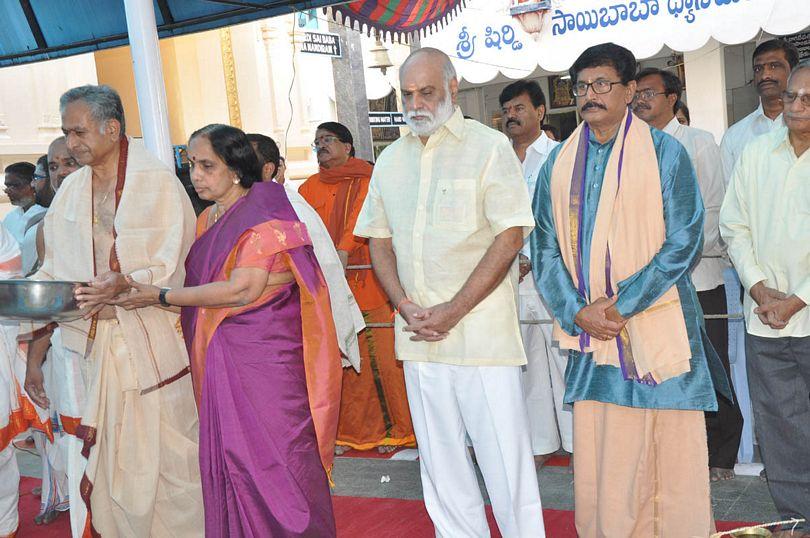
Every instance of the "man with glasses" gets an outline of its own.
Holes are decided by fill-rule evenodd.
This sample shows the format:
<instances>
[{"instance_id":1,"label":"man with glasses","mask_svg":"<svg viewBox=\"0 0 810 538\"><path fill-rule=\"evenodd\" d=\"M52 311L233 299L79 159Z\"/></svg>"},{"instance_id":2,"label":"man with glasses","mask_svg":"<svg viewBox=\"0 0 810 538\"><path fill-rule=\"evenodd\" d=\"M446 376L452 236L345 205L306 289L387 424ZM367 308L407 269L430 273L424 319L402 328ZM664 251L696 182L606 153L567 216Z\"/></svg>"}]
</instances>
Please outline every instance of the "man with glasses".
<instances>
[{"instance_id":1,"label":"man with glasses","mask_svg":"<svg viewBox=\"0 0 810 538\"><path fill-rule=\"evenodd\" d=\"M43 155L38 160L32 178L30 185L34 193L35 206L43 208L47 210L51 203L55 194L50 182L48 172L48 168L47 155ZM23 274L27 275L35 269L38 263L38 259L36 242L38 233L45 212L43 212L41 218L31 225L27 227L21 245Z\"/></svg>"},{"instance_id":2,"label":"man with glasses","mask_svg":"<svg viewBox=\"0 0 810 538\"><path fill-rule=\"evenodd\" d=\"M799 61L799 53L794 45L781 39L773 39L762 43L754 50L752 57L754 79L752 81L759 96L760 103L756 110L730 127L725 134L721 142L721 150L726 184L730 179L733 169L745 146L756 137L780 128L784 125L782 117L783 107L781 97L786 87L787 78L791 70Z\"/></svg>"},{"instance_id":3,"label":"man with glasses","mask_svg":"<svg viewBox=\"0 0 810 538\"><path fill-rule=\"evenodd\" d=\"M729 266L724 259L724 249L720 239L719 224L719 212L725 191L725 187L719 149L711 133L681 124L675 116L674 105L679 101L682 91L682 84L679 78L669 71L649 68L641 71L636 78L637 88L633 109L638 116L652 126L674 137L685 147L695 169L704 207L704 243L700 262L693 268L691 276L704 314L725 315L727 310L723 272ZM712 481L734 479L734 467L742 433L743 418L735 396L734 401L718 398L718 411L706 413L709 453L710 476ZM730 376L728 352L728 319L710 319L705 322L708 335L723 364L726 373Z\"/></svg>"},{"instance_id":4,"label":"man with glasses","mask_svg":"<svg viewBox=\"0 0 810 538\"><path fill-rule=\"evenodd\" d=\"M792 71L783 95L785 127L762 136L747 146L735 167L720 213L720 229L745 290L746 350L749 383L755 418L755 429L768 475L768 483L772 498L783 519L794 517L810 520L810 398L810 294L810 150L810 62L804 60ZM810 536L810 525L806 522L799 526L805 530L793 536Z\"/></svg>"},{"instance_id":5,"label":"man with glasses","mask_svg":"<svg viewBox=\"0 0 810 538\"><path fill-rule=\"evenodd\" d=\"M651 128L629 110L637 91L635 58L628 49L609 43L587 48L570 70L578 110L584 121L564 144L554 149L540 172L533 206L537 226L532 237L533 263L541 292L556 319L554 337L570 354L565 401L574 407L575 497L577 532L583 538L602 536L708 536L713 530L704 411L718 410L709 361L723 372L705 332L689 272L701 253L704 213L696 177L687 152L673 137Z\"/></svg>"},{"instance_id":6,"label":"man with glasses","mask_svg":"<svg viewBox=\"0 0 810 538\"><path fill-rule=\"evenodd\" d=\"M394 313L386 295L370 266L371 261L367 239L355 236L353 232L358 215L367 195L373 168L367 161L356 158L352 135L348 128L338 122L327 122L318 126L313 144L320 167L319 172L300 185L299 192L324 221L344 268L360 266L366 267L348 269L346 275L350 288L367 323L390 323ZM340 454L350 449L362 450L377 449L380 453L390 452L401 446L413 446L415 440L406 393L404 374L395 357L393 329L389 328L367 328L359 334L361 365L360 371L344 369L336 452Z\"/></svg>"},{"instance_id":7,"label":"man with glasses","mask_svg":"<svg viewBox=\"0 0 810 538\"><path fill-rule=\"evenodd\" d=\"M306 227L311 240L317 261L320 266L327 284L333 318L338 338L339 348L344 357L342 362L344 366L352 365L359 373L361 364L359 351L357 334L366 327L360 310L346 280L346 273L329 233L320 216L293 187L288 184L284 187L286 194L298 218ZM281 170L281 159L278 146L272 138L258 133L248 133L247 137L255 152L261 166L263 182L276 181Z\"/></svg>"},{"instance_id":8,"label":"man with glasses","mask_svg":"<svg viewBox=\"0 0 810 538\"><path fill-rule=\"evenodd\" d=\"M18 162L5 167L5 193L15 208L7 214L3 222L4 227L12 235L19 245L22 245L26 232L33 227L43 219L46 211L44 207L36 204L36 194L32 185L35 169L33 164L26 162Z\"/></svg>"}]
</instances>

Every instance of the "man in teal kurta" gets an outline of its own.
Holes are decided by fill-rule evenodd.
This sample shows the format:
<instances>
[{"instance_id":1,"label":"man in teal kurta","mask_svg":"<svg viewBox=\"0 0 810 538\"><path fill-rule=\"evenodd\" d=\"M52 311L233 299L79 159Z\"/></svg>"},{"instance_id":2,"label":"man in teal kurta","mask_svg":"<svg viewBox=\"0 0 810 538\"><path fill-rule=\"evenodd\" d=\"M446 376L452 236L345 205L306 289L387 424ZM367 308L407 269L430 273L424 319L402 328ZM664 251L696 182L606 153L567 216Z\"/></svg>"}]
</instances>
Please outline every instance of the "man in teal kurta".
<instances>
[{"instance_id":1,"label":"man in teal kurta","mask_svg":"<svg viewBox=\"0 0 810 538\"><path fill-rule=\"evenodd\" d=\"M576 524L579 536L708 536L713 528L709 487L708 460L703 412L718 409L711 372L719 363L705 333L701 311L689 271L700 255L702 243L703 207L694 171L684 147L671 136L651 128L650 162L658 164L664 228L661 245L642 268L615 283L615 290L591 290L592 274L591 250L599 205L614 199L601 193L612 155L626 145L631 123L644 123L626 111L635 94L635 60L628 50L610 43L586 49L571 69L577 105L586 123L564 144L554 149L540 172L533 207L537 226L530 241L538 286L564 335L578 337L583 347L573 347L567 369L565 402L574 405L574 427ZM659 309L651 307L669 290L678 297L688 340L688 371L663 380L641 372L634 376L630 348L638 352L644 345L643 337L627 338L626 323ZM581 181L571 207L577 236L579 271L566 266L561 248L567 241L557 235L562 220L555 218L552 176L571 172L559 170L558 159L568 146L579 157L571 184ZM619 351L619 365L597 364L592 353L582 352L588 342L606 343L615 340ZM637 179L628 173L629 153L618 158L618 191ZM622 252L624 241L634 241L631 225L629 234L608 240L608 258ZM625 198L615 209L633 214L649 210ZM665 324L653 325L662 333L671 329Z\"/></svg>"}]
</instances>

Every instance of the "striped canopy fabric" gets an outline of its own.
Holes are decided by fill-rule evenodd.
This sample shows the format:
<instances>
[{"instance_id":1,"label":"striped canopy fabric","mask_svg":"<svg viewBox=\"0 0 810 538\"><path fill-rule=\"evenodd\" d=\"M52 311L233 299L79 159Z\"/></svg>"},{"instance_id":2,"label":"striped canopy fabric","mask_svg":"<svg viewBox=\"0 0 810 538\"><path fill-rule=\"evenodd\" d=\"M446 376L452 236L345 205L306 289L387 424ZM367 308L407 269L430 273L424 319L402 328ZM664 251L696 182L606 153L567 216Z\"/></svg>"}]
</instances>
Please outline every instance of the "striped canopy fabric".
<instances>
[{"instance_id":1,"label":"striped canopy fabric","mask_svg":"<svg viewBox=\"0 0 810 538\"><path fill-rule=\"evenodd\" d=\"M333 18L338 22L361 31L365 30L369 34L375 29L383 38L395 38L400 41L406 40L420 32L424 35L443 25L464 6L465 0L358 0L349 3L331 7Z\"/></svg>"}]
</instances>

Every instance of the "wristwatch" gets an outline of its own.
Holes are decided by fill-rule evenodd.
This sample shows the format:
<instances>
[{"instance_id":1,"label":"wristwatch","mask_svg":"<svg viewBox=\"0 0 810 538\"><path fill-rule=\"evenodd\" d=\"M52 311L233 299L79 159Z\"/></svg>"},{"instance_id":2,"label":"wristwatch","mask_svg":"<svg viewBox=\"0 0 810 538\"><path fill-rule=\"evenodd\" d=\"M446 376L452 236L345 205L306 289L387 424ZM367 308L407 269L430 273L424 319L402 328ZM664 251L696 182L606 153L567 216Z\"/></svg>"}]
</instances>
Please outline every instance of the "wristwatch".
<instances>
[{"instance_id":1,"label":"wristwatch","mask_svg":"<svg viewBox=\"0 0 810 538\"><path fill-rule=\"evenodd\" d=\"M171 291L171 288L162 288L159 293L159 301L161 305L165 307L168 307L173 306L166 300L166 296L169 291Z\"/></svg>"}]
</instances>

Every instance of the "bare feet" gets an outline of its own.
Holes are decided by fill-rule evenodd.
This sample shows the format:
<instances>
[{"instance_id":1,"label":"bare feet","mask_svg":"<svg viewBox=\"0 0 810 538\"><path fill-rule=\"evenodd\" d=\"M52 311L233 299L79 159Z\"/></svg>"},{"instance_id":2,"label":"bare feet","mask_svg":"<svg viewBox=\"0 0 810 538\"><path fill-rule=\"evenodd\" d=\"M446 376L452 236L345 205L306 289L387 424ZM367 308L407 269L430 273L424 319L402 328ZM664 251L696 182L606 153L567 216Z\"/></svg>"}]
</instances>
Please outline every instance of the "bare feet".
<instances>
[{"instance_id":1,"label":"bare feet","mask_svg":"<svg viewBox=\"0 0 810 538\"><path fill-rule=\"evenodd\" d=\"M347 446L340 445L336 445L335 448L335 455L337 456L341 456L345 453L349 451L351 448Z\"/></svg>"},{"instance_id":2,"label":"bare feet","mask_svg":"<svg viewBox=\"0 0 810 538\"><path fill-rule=\"evenodd\" d=\"M737 476L736 475L733 469L724 468L716 467L710 467L710 478L711 482L727 481L733 479Z\"/></svg>"},{"instance_id":3,"label":"bare feet","mask_svg":"<svg viewBox=\"0 0 810 538\"><path fill-rule=\"evenodd\" d=\"M395 451L399 448L398 446L386 445L382 445L377 447L377 451L381 454L385 454L390 453Z\"/></svg>"},{"instance_id":4,"label":"bare feet","mask_svg":"<svg viewBox=\"0 0 810 538\"><path fill-rule=\"evenodd\" d=\"M40 514L35 517L34 521L36 525L47 525L53 522L60 514L60 512L56 510L52 509Z\"/></svg>"}]
</instances>

